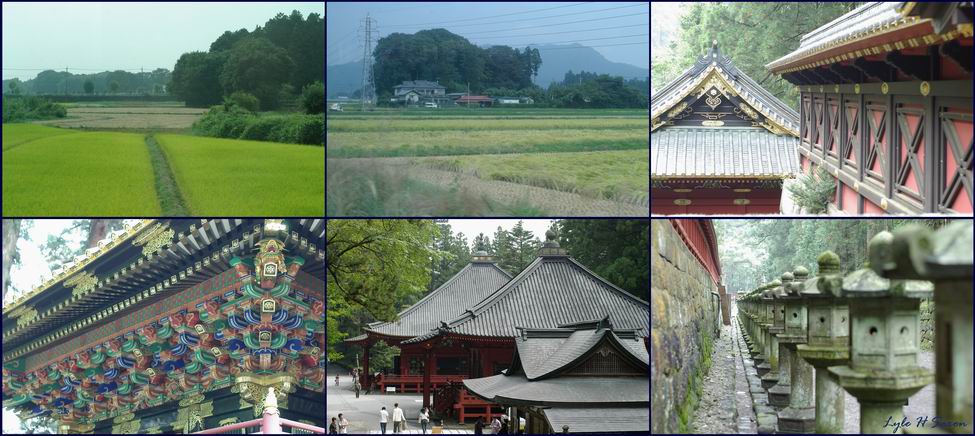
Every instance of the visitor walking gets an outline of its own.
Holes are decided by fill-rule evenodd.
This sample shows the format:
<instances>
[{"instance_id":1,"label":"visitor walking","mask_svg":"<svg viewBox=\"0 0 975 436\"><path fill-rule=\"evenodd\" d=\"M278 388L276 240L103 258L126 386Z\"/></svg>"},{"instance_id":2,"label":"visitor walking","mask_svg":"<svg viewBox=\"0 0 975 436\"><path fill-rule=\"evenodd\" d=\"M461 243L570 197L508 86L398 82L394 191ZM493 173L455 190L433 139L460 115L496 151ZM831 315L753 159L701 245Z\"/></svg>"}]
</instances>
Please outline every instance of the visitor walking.
<instances>
[{"instance_id":1,"label":"visitor walking","mask_svg":"<svg viewBox=\"0 0 975 436\"><path fill-rule=\"evenodd\" d=\"M386 430L389 416L389 414L385 407L383 406L380 412L380 424L381 434L386 434Z\"/></svg>"},{"instance_id":2,"label":"visitor walking","mask_svg":"<svg viewBox=\"0 0 975 436\"><path fill-rule=\"evenodd\" d=\"M498 417L494 417L491 422L490 426L492 430L492 434L500 434L501 424L501 423Z\"/></svg>"},{"instance_id":3,"label":"visitor walking","mask_svg":"<svg viewBox=\"0 0 975 436\"><path fill-rule=\"evenodd\" d=\"M342 434L347 434L348 432L349 421L345 418L344 419L343 414L339 413L341 414L338 414L338 421L339 433Z\"/></svg>"},{"instance_id":4,"label":"visitor walking","mask_svg":"<svg viewBox=\"0 0 975 436\"><path fill-rule=\"evenodd\" d=\"M328 433L331 434L338 434L338 428L337 419L336 417L332 417L329 426Z\"/></svg>"},{"instance_id":5,"label":"visitor walking","mask_svg":"<svg viewBox=\"0 0 975 436\"><path fill-rule=\"evenodd\" d=\"M509 419L507 415L502 415L501 420L501 426L500 430L498 434L505 434L505 435L509 433Z\"/></svg>"},{"instance_id":6,"label":"visitor walking","mask_svg":"<svg viewBox=\"0 0 975 436\"><path fill-rule=\"evenodd\" d=\"M400 433L403 429L405 422L405 416L401 408L399 408L398 403L394 403L393 415L394 433Z\"/></svg>"},{"instance_id":7,"label":"visitor walking","mask_svg":"<svg viewBox=\"0 0 975 436\"><path fill-rule=\"evenodd\" d=\"M418 421L421 427L422 434L426 434L427 426L429 422L429 412L427 408L422 408L419 415Z\"/></svg>"},{"instance_id":8,"label":"visitor walking","mask_svg":"<svg viewBox=\"0 0 975 436\"><path fill-rule=\"evenodd\" d=\"M340 379L339 375L336 375L335 378L335 386L339 386L339 381Z\"/></svg>"},{"instance_id":9,"label":"visitor walking","mask_svg":"<svg viewBox=\"0 0 975 436\"><path fill-rule=\"evenodd\" d=\"M354 384L354 389L356 398L358 399L359 398L361 389L361 385L357 379Z\"/></svg>"},{"instance_id":10,"label":"visitor walking","mask_svg":"<svg viewBox=\"0 0 975 436\"><path fill-rule=\"evenodd\" d=\"M474 425L474 434L483 434L483 429L484 425L483 418L479 417L478 418Z\"/></svg>"}]
</instances>

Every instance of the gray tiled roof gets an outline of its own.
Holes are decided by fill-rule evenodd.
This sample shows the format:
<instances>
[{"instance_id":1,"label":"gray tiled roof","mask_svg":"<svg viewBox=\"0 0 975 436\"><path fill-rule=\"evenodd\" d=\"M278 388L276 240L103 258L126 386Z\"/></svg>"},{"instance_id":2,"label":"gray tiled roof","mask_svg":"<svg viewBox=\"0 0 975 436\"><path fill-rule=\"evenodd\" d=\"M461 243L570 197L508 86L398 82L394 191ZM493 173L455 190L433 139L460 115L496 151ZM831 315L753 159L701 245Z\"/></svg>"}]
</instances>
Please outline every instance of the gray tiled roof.
<instances>
[{"instance_id":1,"label":"gray tiled roof","mask_svg":"<svg viewBox=\"0 0 975 436\"><path fill-rule=\"evenodd\" d=\"M529 381L524 375L510 376L500 374L495 376L463 380L465 387L474 394L494 402L501 403L519 402L537 405L570 405L582 403L596 407L603 405L642 405L649 406L649 377L629 377L611 376L589 377L564 377L534 381Z\"/></svg>"},{"instance_id":2,"label":"gray tiled roof","mask_svg":"<svg viewBox=\"0 0 975 436\"><path fill-rule=\"evenodd\" d=\"M478 304L471 306L460 316L448 323L447 329L454 334L472 336L513 338L519 336L518 328L555 328L560 325L586 319L600 319L608 314L612 325L622 329L635 329L641 338L649 335L649 304L631 295L596 275L569 256L541 256L514 278ZM408 343L421 342L441 334L442 328L403 342Z\"/></svg>"},{"instance_id":3,"label":"gray tiled roof","mask_svg":"<svg viewBox=\"0 0 975 436\"><path fill-rule=\"evenodd\" d=\"M794 51L766 65L766 68L773 69L779 66L804 57L825 48L843 43L849 40L858 38L865 34L884 29L904 18L898 10L903 7L904 2L868 2L803 36L800 41L800 46ZM913 20L917 18L909 18Z\"/></svg>"},{"instance_id":4,"label":"gray tiled roof","mask_svg":"<svg viewBox=\"0 0 975 436\"><path fill-rule=\"evenodd\" d=\"M736 177L789 178L799 173L797 139L788 135L775 135L762 128L748 127L725 128L717 129L673 126L651 133L651 177L668 178L717 177L723 176Z\"/></svg>"},{"instance_id":5,"label":"gray tiled roof","mask_svg":"<svg viewBox=\"0 0 975 436\"><path fill-rule=\"evenodd\" d=\"M561 370L569 367L605 340L613 344L633 358L649 366L649 357L648 352L642 340L632 337L628 339L622 339L614 334L611 330L603 328L598 330L584 330L560 329L562 332L551 330L539 332L543 337L532 337L532 331L525 332L528 337L521 337L516 340L519 361L522 369L529 380L535 380L555 375Z\"/></svg>"},{"instance_id":6,"label":"gray tiled roof","mask_svg":"<svg viewBox=\"0 0 975 436\"><path fill-rule=\"evenodd\" d=\"M437 83L424 80L418 80L414 81L404 81L402 84L394 86L394 88L406 87L409 88L439 88L446 89L445 87Z\"/></svg>"},{"instance_id":7,"label":"gray tiled roof","mask_svg":"<svg viewBox=\"0 0 975 436\"><path fill-rule=\"evenodd\" d=\"M765 114L792 131L798 131L799 125L799 116L797 112L788 106L735 66L731 59L721 54L716 45L712 46L705 55L698 59L695 64L667 85L653 93L650 101L652 117L656 117L660 114L669 110L679 102L682 96L689 92L702 80L711 67L715 68L719 74L733 86L740 97L745 100L751 102L751 106Z\"/></svg>"},{"instance_id":8,"label":"gray tiled roof","mask_svg":"<svg viewBox=\"0 0 975 436\"><path fill-rule=\"evenodd\" d=\"M543 409L542 412L552 428L556 432L561 432L564 425L569 427L569 433L639 432L649 433L649 407L595 408L556 408Z\"/></svg>"},{"instance_id":9,"label":"gray tiled roof","mask_svg":"<svg viewBox=\"0 0 975 436\"><path fill-rule=\"evenodd\" d=\"M366 330L372 332L393 336L405 337L409 338L424 334L440 326L442 322L447 322L461 315L465 309L473 306L511 279L510 275L491 262L472 262L431 293L399 314L396 322L378 322L369 325Z\"/></svg>"}]
</instances>

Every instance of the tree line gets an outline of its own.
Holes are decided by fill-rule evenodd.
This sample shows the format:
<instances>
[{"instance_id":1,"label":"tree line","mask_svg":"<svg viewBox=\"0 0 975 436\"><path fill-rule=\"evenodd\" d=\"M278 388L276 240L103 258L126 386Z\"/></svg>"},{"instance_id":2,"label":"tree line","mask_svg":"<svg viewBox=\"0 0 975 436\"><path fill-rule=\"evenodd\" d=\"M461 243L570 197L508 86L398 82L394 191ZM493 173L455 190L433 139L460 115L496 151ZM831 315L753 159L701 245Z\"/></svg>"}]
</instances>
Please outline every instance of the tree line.
<instances>
[{"instance_id":1,"label":"tree line","mask_svg":"<svg viewBox=\"0 0 975 436\"><path fill-rule=\"evenodd\" d=\"M278 109L282 102L292 101L305 89L323 80L325 67L324 20L319 14L311 13L305 19L299 11L293 11L290 15L278 14L263 26L258 26L252 31L245 30L227 31L212 43L208 51L184 53L177 62L172 75L170 91L190 106L205 107L221 103L224 97L239 91L248 93L258 98L262 110Z\"/></svg>"},{"instance_id":2,"label":"tree line","mask_svg":"<svg viewBox=\"0 0 975 436\"><path fill-rule=\"evenodd\" d=\"M4 81L4 92L15 95L24 95L113 94L165 95L166 91L166 86L171 79L171 73L168 69L160 68L147 72L108 71L91 74L76 74L63 71L45 70L38 74L35 78L23 81L17 78Z\"/></svg>"},{"instance_id":3,"label":"tree line","mask_svg":"<svg viewBox=\"0 0 975 436\"><path fill-rule=\"evenodd\" d=\"M470 262L472 254L482 249L493 257L498 266L515 276L536 259L542 241L519 221L509 230L498 227L492 234L480 233L471 237L453 230L449 224L425 220L345 220L331 224L327 230L327 327L328 355L330 360L352 363L352 358L342 340L372 321L393 321L399 312L415 303L448 280ZM577 260L605 279L643 300L649 299L649 223L645 220L591 220L573 219L553 221L549 227L559 235L560 244ZM395 350L376 344L371 355L379 369L396 354Z\"/></svg>"}]
</instances>

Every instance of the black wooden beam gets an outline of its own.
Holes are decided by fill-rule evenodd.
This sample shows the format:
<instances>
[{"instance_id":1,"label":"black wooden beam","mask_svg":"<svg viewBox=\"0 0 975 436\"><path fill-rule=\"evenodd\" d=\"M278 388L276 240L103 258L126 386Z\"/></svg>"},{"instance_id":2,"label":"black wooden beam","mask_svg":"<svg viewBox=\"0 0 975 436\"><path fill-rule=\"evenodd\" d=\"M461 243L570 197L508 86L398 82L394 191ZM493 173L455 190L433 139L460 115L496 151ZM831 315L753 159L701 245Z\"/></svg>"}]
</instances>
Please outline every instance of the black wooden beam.
<instances>
[{"instance_id":1,"label":"black wooden beam","mask_svg":"<svg viewBox=\"0 0 975 436\"><path fill-rule=\"evenodd\" d=\"M843 83L857 83L861 81L862 77L861 73L856 69L852 67L843 65L837 63L829 66L830 71L840 78Z\"/></svg>"},{"instance_id":2,"label":"black wooden beam","mask_svg":"<svg viewBox=\"0 0 975 436\"><path fill-rule=\"evenodd\" d=\"M845 83L844 79L829 69L824 67L812 68L811 70L822 78L828 83L835 84Z\"/></svg>"},{"instance_id":3,"label":"black wooden beam","mask_svg":"<svg viewBox=\"0 0 975 436\"><path fill-rule=\"evenodd\" d=\"M972 67L973 55L971 49L962 47L957 40L953 40L947 43L942 44L939 50L941 55L948 57L952 61L967 72L972 73Z\"/></svg>"},{"instance_id":4,"label":"black wooden beam","mask_svg":"<svg viewBox=\"0 0 975 436\"><path fill-rule=\"evenodd\" d=\"M868 61L863 58L857 58L854 62L853 66L868 76L881 81L892 81L894 69L884 62L874 61Z\"/></svg>"},{"instance_id":5,"label":"black wooden beam","mask_svg":"<svg viewBox=\"0 0 975 436\"><path fill-rule=\"evenodd\" d=\"M794 72L790 72L788 73L783 73L782 78L788 82L795 85L807 85L806 81L800 76Z\"/></svg>"},{"instance_id":6,"label":"black wooden beam","mask_svg":"<svg viewBox=\"0 0 975 436\"><path fill-rule=\"evenodd\" d=\"M899 49L888 53L885 58L885 63L895 68L905 74L919 80L925 81L932 80L930 67L931 61L931 57L926 55L903 55Z\"/></svg>"},{"instance_id":7,"label":"black wooden beam","mask_svg":"<svg viewBox=\"0 0 975 436\"><path fill-rule=\"evenodd\" d=\"M798 76L802 78L806 81L805 85L816 84L821 84L820 79L816 76L810 73L809 70L801 70L795 72Z\"/></svg>"}]
</instances>

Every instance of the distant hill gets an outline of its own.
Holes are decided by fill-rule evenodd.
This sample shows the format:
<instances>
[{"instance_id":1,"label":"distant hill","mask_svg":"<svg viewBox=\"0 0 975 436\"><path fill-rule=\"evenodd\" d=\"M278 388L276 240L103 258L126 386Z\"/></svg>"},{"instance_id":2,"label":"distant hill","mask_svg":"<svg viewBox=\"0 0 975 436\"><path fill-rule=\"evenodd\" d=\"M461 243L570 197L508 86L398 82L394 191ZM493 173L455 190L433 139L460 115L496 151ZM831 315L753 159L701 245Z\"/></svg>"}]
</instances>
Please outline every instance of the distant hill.
<instances>
[{"instance_id":1,"label":"distant hill","mask_svg":"<svg viewBox=\"0 0 975 436\"><path fill-rule=\"evenodd\" d=\"M361 87L361 81L362 61L357 61L348 63L327 66L326 71L326 93L329 98L333 98L342 95L349 96Z\"/></svg>"},{"instance_id":2,"label":"distant hill","mask_svg":"<svg viewBox=\"0 0 975 436\"><path fill-rule=\"evenodd\" d=\"M542 62L536 81L539 86L546 87L552 82L561 81L567 71L571 70L577 73L583 71L620 76L627 78L644 78L649 76L649 70L628 64L609 61L595 49L578 44L569 45L534 45L533 48L537 48L541 54ZM570 46L579 47L578 49L562 49Z\"/></svg>"},{"instance_id":3,"label":"distant hill","mask_svg":"<svg viewBox=\"0 0 975 436\"><path fill-rule=\"evenodd\" d=\"M548 87L550 83L561 81L569 70L576 72L585 71L629 78L644 78L649 76L649 70L628 64L609 61L595 49L578 44L569 45L532 45L541 53L542 61L536 81L538 85L544 88ZM361 62L347 63L327 66L326 79L326 89L328 97L335 97L339 95L350 95L361 87ZM576 49L564 49L564 47L579 47ZM435 78L422 78L430 80Z\"/></svg>"}]
</instances>

